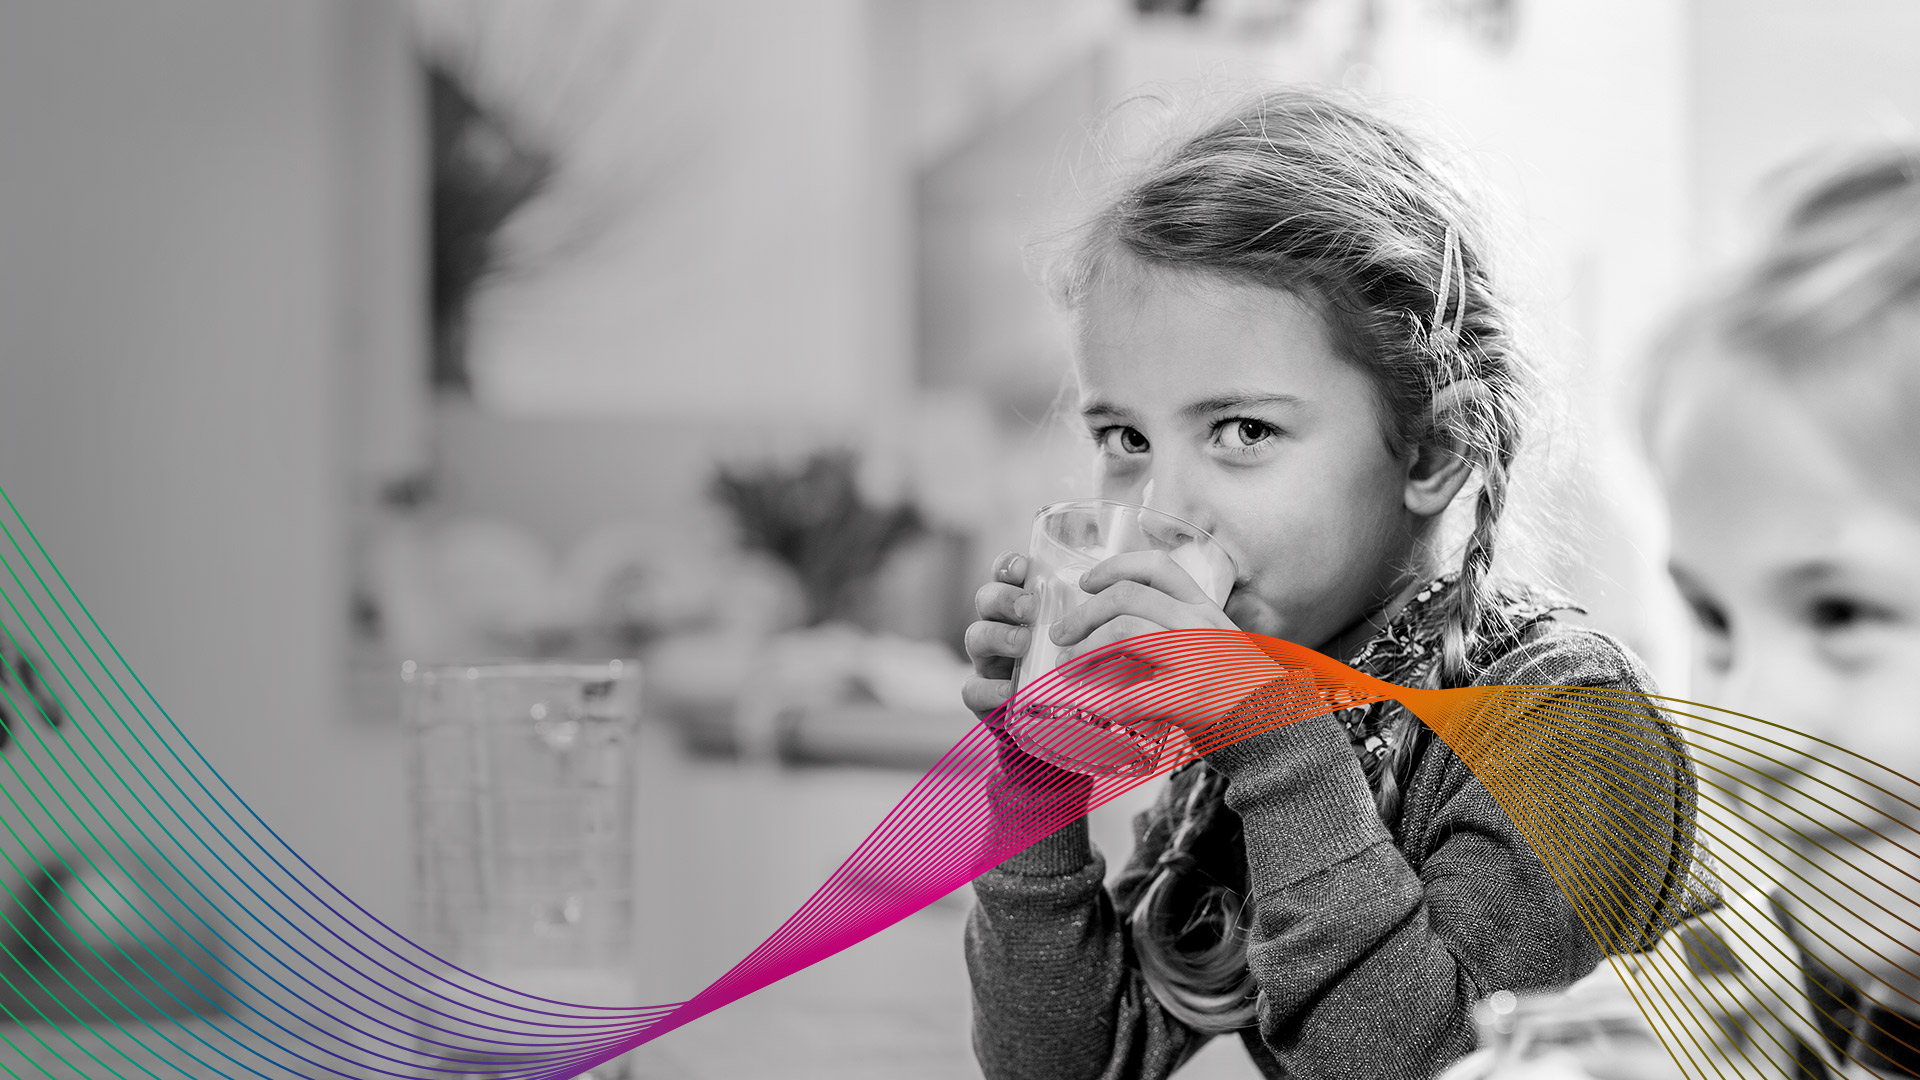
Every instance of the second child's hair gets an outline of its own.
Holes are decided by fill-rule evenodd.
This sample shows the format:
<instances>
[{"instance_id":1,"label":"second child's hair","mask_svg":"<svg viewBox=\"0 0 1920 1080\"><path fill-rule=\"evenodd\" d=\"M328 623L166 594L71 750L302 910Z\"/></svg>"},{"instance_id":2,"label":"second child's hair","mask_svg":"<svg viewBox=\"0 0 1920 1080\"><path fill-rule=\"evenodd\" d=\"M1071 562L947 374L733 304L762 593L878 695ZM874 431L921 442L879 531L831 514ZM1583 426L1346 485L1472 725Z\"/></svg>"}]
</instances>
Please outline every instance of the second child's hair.
<instances>
[{"instance_id":1,"label":"second child's hair","mask_svg":"<svg viewBox=\"0 0 1920 1080\"><path fill-rule=\"evenodd\" d=\"M1489 578L1512 465L1521 444L1531 380L1504 303L1491 287L1484 245L1468 200L1448 170L1403 130L1336 96L1294 88L1267 91L1164 153L1089 222L1055 282L1061 301L1075 309L1093 289L1134 284L1142 267L1276 289L1309 302L1324 318L1341 357L1371 377L1389 449L1402 458L1433 449L1462 455L1478 479L1472 527L1462 549L1434 685L1469 685L1477 675L1471 657L1493 606ZM1131 901L1136 954L1149 986L1168 1011L1196 1029L1217 1032L1243 1027L1255 1016L1245 952L1244 898L1222 883L1193 889L1194 848L1223 810L1225 781L1202 763L1174 777L1168 837L1157 864L1117 884L1121 901ZM1395 827L1418 722L1403 710L1394 721L1393 750L1369 778L1383 820Z\"/></svg>"},{"instance_id":2,"label":"second child's hair","mask_svg":"<svg viewBox=\"0 0 1920 1080\"><path fill-rule=\"evenodd\" d=\"M1841 445L1875 473L1892 465L1898 487L1920 493L1920 441L1915 438L1911 419L1920 409L1920 144L1907 143L1857 149L1804 161L1795 172L1806 180L1761 251L1727 282L1685 311L1656 353L1655 376L1647 392L1644 425L1649 432L1659 424L1666 395L1677 374L1708 355L1728 358L1787 381L1814 414L1826 420Z\"/></svg>"}]
</instances>

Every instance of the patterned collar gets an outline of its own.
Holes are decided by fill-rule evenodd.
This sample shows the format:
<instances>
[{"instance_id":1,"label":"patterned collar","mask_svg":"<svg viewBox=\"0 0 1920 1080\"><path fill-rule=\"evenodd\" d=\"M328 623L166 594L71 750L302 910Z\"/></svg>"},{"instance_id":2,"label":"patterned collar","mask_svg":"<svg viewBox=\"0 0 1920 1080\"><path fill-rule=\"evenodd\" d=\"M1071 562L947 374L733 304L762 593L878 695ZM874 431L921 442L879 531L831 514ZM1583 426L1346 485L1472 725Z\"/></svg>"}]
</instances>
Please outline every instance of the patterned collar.
<instances>
[{"instance_id":1,"label":"patterned collar","mask_svg":"<svg viewBox=\"0 0 1920 1080\"><path fill-rule=\"evenodd\" d=\"M1457 575L1450 572L1430 580L1371 638L1367 640L1348 666L1379 679L1407 686L1429 685L1441 652L1450 597L1456 585ZM1481 667L1510 650L1530 627L1559 611L1585 612L1563 597L1515 582L1496 581L1480 621L1477 645L1470 659ZM1374 784L1402 726L1392 722L1401 707L1391 702L1379 702L1334 713L1347 729L1354 750L1370 782Z\"/></svg>"}]
</instances>

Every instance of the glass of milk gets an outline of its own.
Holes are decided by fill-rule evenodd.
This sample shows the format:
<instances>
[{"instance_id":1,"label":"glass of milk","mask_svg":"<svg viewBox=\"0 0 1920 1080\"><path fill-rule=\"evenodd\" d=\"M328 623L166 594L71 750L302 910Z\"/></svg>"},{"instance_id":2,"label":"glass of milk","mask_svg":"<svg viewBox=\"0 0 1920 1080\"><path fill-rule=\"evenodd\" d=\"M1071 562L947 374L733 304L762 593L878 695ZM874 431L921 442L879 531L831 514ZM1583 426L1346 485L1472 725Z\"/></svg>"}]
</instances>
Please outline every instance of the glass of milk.
<instances>
[{"instance_id":1,"label":"glass of milk","mask_svg":"<svg viewBox=\"0 0 1920 1080\"><path fill-rule=\"evenodd\" d=\"M1203 529L1175 516L1142 506L1102 498L1051 503L1036 512L1031 537L1026 588L1038 598L1028 650L1015 666L1014 689L1004 720L1006 731L1024 751L1058 767L1089 775L1143 775L1155 769L1172 725L1149 718L1113 719L1088 708L1083 694L1077 701L1071 682L1045 680L1023 695L1020 690L1077 656L1086 646L1059 646L1050 640L1052 625L1091 598L1078 584L1085 572L1109 557L1128 552L1159 550L1189 574L1212 601L1223 606L1236 578L1236 567L1225 549Z\"/></svg>"},{"instance_id":2,"label":"glass of milk","mask_svg":"<svg viewBox=\"0 0 1920 1080\"><path fill-rule=\"evenodd\" d=\"M442 978L456 980L481 1010L503 1015L542 1009L588 1038L592 1029L630 1025L638 991L634 947L635 757L639 670L631 660L587 663L516 662L404 666L420 942L449 966ZM443 1045L433 1052L463 1061L451 1067L470 1071L489 1055L454 1052ZM589 1074L599 1080L624 1076L617 1062ZM463 1041L441 1031L441 1043Z\"/></svg>"}]
</instances>

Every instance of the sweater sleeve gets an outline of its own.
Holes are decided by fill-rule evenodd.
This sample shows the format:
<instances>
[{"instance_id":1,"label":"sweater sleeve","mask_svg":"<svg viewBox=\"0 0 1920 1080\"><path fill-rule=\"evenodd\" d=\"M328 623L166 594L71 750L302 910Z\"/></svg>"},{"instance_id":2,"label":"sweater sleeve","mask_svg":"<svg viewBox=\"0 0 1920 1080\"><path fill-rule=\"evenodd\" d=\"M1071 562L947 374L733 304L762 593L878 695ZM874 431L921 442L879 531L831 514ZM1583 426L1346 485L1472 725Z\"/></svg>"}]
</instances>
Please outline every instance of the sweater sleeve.
<instances>
[{"instance_id":1,"label":"sweater sleeve","mask_svg":"<svg viewBox=\"0 0 1920 1080\"><path fill-rule=\"evenodd\" d=\"M964 946L973 989L973 1044L986 1080L1030 1078L1037 1080L1158 1080L1169 1075L1207 1040L1161 1009L1129 958L1130 946L1124 920L1104 882L1106 863L1091 843L1084 816L978 878ZM1002 769L990 793L997 814L1034 795L1021 776L1048 783L1030 767ZM1165 813L1158 807L1136 821L1136 829L1144 834L1148 816ZM1133 852L1136 863L1150 857L1142 843Z\"/></svg>"},{"instance_id":2,"label":"sweater sleeve","mask_svg":"<svg viewBox=\"0 0 1920 1080\"><path fill-rule=\"evenodd\" d=\"M1257 1056L1273 1075L1303 1078L1430 1077L1472 1047L1471 1006L1490 991L1568 985L1596 966L1602 953L1528 843L1483 787L1438 739L1425 743L1408 786L1399 845L1380 819L1369 787L1338 720L1324 716L1279 727L1209 754L1209 763L1228 777L1227 804L1242 817L1254 915L1247 959L1259 987ZM1106 868L1080 820L977 879L965 947L974 990L974 1046L986 1078L1153 1080L1170 1075L1207 1040L1161 1008L1132 961L1127 929L1103 880ZM1581 686L1644 691L1648 682L1633 659L1605 636L1548 622L1488 671L1485 683ZM1684 767L1645 769L1644 785L1673 794ZM1656 872L1632 885L1651 903L1664 884ZM1015 801L1023 792L1004 783L992 797Z\"/></svg>"},{"instance_id":3,"label":"sweater sleeve","mask_svg":"<svg viewBox=\"0 0 1920 1080\"><path fill-rule=\"evenodd\" d=\"M1597 966L1603 952L1534 850L1493 798L1439 740L1427 740L1409 785L1399 845L1382 821L1339 721L1323 716L1274 729L1211 753L1209 762L1229 776L1227 801L1243 818L1255 916L1248 959L1259 988L1260 1040L1291 1078L1429 1077L1472 1047L1471 1007L1491 990L1565 986ZM1604 635L1544 622L1487 672L1483 684L1555 685L1646 692L1647 681L1637 662ZM1676 807L1691 777L1681 756L1614 755L1596 746L1592 766L1603 771L1630 768L1656 806ZM1665 858L1624 884L1637 908L1652 912L1670 884Z\"/></svg>"}]
</instances>

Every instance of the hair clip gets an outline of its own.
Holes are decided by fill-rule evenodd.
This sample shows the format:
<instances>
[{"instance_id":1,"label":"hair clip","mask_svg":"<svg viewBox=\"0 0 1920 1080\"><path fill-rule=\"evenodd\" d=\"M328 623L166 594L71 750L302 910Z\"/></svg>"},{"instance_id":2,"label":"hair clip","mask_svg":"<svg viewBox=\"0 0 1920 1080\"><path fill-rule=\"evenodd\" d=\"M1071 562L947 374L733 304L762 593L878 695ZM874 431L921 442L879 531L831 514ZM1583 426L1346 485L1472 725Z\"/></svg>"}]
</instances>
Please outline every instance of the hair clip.
<instances>
[{"instance_id":1,"label":"hair clip","mask_svg":"<svg viewBox=\"0 0 1920 1080\"><path fill-rule=\"evenodd\" d=\"M1457 344L1463 328L1467 295L1467 286L1462 246L1456 229L1449 223L1444 234L1442 257L1442 275L1435 299L1435 308L1429 323L1429 337L1439 339L1444 335L1448 345ZM1450 321L1445 319L1449 302L1457 291L1457 300L1453 300L1454 314Z\"/></svg>"},{"instance_id":2,"label":"hair clip","mask_svg":"<svg viewBox=\"0 0 1920 1080\"><path fill-rule=\"evenodd\" d=\"M1446 309L1454 275L1455 251L1458 241L1454 230L1450 224L1444 234L1442 256L1442 269L1440 281L1436 292L1434 310L1429 321L1430 335L1438 335Z\"/></svg>"}]
</instances>

